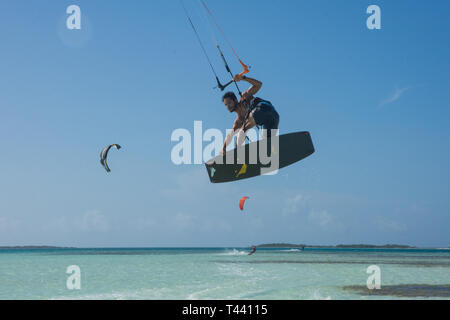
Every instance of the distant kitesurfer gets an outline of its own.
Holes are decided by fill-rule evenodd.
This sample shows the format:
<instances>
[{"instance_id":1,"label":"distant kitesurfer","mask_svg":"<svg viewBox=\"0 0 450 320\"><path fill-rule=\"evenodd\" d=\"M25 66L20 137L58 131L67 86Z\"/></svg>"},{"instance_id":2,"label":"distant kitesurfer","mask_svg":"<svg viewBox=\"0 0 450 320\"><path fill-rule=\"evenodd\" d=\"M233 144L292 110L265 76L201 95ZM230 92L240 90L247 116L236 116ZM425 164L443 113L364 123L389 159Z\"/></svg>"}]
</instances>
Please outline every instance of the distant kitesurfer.
<instances>
[{"instance_id":1,"label":"distant kitesurfer","mask_svg":"<svg viewBox=\"0 0 450 320\"><path fill-rule=\"evenodd\" d=\"M263 82L244 76L238 75L234 76L233 80L236 82L243 80L251 84L252 86L242 94L241 101L238 101L236 95L232 92L228 92L223 95L222 100L225 105L230 112L234 112L238 115L234 122L231 132L226 136L222 150L222 154L226 154L226 148L231 142L234 135L237 134L237 145L239 146L244 142L246 135L246 131L256 126L261 126L262 128L267 130L267 137L271 137L271 129L278 129L279 119L279 115L272 104L268 101L253 96L260 90Z\"/></svg>"},{"instance_id":2,"label":"distant kitesurfer","mask_svg":"<svg viewBox=\"0 0 450 320\"><path fill-rule=\"evenodd\" d=\"M251 255L256 252L256 246L252 246L252 251L247 255Z\"/></svg>"}]
</instances>

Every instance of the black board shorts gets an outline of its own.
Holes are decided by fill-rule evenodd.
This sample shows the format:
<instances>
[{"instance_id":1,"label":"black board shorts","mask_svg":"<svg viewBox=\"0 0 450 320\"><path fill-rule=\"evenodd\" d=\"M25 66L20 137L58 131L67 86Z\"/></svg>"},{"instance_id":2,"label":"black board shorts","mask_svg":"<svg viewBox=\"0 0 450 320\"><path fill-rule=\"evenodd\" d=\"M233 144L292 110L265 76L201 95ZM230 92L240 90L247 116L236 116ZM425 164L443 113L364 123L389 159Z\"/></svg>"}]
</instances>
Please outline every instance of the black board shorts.
<instances>
[{"instance_id":1,"label":"black board shorts","mask_svg":"<svg viewBox=\"0 0 450 320\"><path fill-rule=\"evenodd\" d=\"M279 115L273 106L265 103L259 103L251 112L253 117L257 125L262 127L264 129L269 130L267 135L270 135L270 129L278 129L279 121Z\"/></svg>"}]
</instances>

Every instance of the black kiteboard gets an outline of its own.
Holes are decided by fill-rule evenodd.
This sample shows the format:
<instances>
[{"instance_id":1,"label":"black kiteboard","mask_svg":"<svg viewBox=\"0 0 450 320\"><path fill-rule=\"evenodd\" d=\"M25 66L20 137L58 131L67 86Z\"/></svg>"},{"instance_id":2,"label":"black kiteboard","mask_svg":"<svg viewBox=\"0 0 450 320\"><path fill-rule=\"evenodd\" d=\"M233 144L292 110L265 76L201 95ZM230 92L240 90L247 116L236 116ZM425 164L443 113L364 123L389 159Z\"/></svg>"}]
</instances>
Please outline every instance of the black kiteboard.
<instances>
[{"instance_id":1,"label":"black kiteboard","mask_svg":"<svg viewBox=\"0 0 450 320\"><path fill-rule=\"evenodd\" d=\"M205 165L211 182L216 183L230 182L250 178L288 166L305 158L314 153L315 150L309 132L297 132L278 136L278 150L272 146L272 142L270 138L265 140L263 144L259 141L253 142L227 152L226 155L220 155L208 161ZM259 154L259 148L266 147L266 155L272 156L272 152L279 152L279 166L272 169L271 163L265 163L268 159L261 161ZM245 159L238 160L242 157L245 151ZM257 155L255 160L255 150L258 150ZM251 149L253 157L249 155ZM262 173L261 169L265 170Z\"/></svg>"}]
</instances>

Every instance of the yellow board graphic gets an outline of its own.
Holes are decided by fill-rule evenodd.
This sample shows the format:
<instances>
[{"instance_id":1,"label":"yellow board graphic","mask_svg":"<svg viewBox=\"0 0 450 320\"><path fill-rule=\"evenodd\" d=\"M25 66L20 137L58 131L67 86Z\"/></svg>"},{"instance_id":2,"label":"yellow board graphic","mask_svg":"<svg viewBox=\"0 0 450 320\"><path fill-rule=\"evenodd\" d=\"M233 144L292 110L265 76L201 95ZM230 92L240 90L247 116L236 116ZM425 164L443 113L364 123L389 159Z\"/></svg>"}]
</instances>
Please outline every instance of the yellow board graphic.
<instances>
[{"instance_id":1,"label":"yellow board graphic","mask_svg":"<svg viewBox=\"0 0 450 320\"><path fill-rule=\"evenodd\" d=\"M237 173L236 178L240 176L240 175L244 175L247 171L247 164L243 164L241 168L238 173ZM238 171L234 171L236 172Z\"/></svg>"}]
</instances>

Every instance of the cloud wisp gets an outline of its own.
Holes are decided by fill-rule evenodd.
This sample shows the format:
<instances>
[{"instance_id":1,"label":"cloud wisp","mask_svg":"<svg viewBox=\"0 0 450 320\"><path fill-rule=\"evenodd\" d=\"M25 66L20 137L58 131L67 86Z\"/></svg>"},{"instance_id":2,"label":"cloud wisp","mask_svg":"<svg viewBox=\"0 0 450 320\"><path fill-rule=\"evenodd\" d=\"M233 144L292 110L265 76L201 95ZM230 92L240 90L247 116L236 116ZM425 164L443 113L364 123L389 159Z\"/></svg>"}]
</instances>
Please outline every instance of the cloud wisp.
<instances>
[{"instance_id":1,"label":"cloud wisp","mask_svg":"<svg viewBox=\"0 0 450 320\"><path fill-rule=\"evenodd\" d=\"M401 98L404 93L410 89L412 88L410 87L405 87L403 88L397 88L394 92L394 93L390 95L387 99L383 100L379 105L379 107L382 107L389 104L393 103Z\"/></svg>"}]
</instances>

